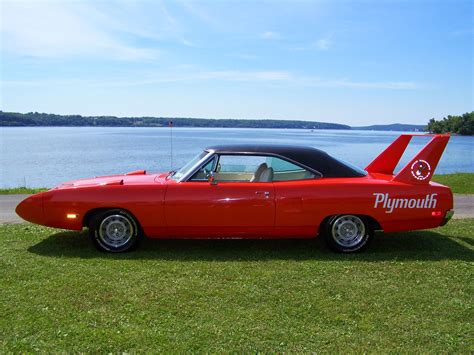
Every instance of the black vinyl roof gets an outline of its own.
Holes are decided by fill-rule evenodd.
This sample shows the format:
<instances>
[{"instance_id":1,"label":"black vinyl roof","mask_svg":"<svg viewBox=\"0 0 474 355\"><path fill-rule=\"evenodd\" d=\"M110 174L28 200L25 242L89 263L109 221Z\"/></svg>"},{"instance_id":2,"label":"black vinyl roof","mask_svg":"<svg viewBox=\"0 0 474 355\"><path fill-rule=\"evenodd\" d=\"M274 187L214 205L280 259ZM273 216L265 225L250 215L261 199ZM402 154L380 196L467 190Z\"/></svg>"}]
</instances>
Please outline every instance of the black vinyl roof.
<instances>
[{"instance_id":1,"label":"black vinyl roof","mask_svg":"<svg viewBox=\"0 0 474 355\"><path fill-rule=\"evenodd\" d=\"M342 162L323 151L315 148L310 147L286 145L262 145L241 144L237 145L222 145L212 146L205 149L207 151L214 151L220 154L232 154L267 155L278 156L300 164L322 174L325 177L356 177L365 176L364 173Z\"/></svg>"}]
</instances>

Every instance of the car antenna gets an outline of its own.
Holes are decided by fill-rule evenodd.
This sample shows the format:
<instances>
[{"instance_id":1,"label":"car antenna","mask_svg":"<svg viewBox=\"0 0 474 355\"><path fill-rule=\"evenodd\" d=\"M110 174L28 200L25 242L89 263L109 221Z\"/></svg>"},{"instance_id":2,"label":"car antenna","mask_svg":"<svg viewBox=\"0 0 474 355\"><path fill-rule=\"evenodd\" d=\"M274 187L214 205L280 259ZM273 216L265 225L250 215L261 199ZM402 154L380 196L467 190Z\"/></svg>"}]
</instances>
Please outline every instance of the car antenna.
<instances>
[{"instance_id":1,"label":"car antenna","mask_svg":"<svg viewBox=\"0 0 474 355\"><path fill-rule=\"evenodd\" d=\"M168 125L170 129L170 166L171 166L170 170L173 171L173 138L172 134L173 122L171 119L168 123Z\"/></svg>"}]
</instances>

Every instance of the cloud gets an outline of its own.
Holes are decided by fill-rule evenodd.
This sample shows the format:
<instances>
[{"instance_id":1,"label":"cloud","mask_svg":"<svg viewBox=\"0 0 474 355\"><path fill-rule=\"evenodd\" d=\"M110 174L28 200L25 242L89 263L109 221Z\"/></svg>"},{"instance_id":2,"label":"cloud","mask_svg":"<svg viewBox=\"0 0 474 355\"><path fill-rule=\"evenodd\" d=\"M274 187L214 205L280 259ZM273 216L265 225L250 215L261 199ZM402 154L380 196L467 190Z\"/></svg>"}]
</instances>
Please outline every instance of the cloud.
<instances>
[{"instance_id":1,"label":"cloud","mask_svg":"<svg viewBox=\"0 0 474 355\"><path fill-rule=\"evenodd\" d=\"M330 43L331 43L329 39L327 38L324 38L317 40L314 45L315 47L316 48L320 50L328 50L329 48Z\"/></svg>"},{"instance_id":2,"label":"cloud","mask_svg":"<svg viewBox=\"0 0 474 355\"><path fill-rule=\"evenodd\" d=\"M315 50L324 51L329 50L330 47L333 43L332 39L332 35L329 35L312 42L300 45L294 46L290 48L291 50L300 51L304 51Z\"/></svg>"},{"instance_id":3,"label":"cloud","mask_svg":"<svg viewBox=\"0 0 474 355\"><path fill-rule=\"evenodd\" d=\"M281 35L279 33L272 31L266 31L261 33L260 32L259 38L267 40L272 40L281 39Z\"/></svg>"},{"instance_id":4,"label":"cloud","mask_svg":"<svg viewBox=\"0 0 474 355\"><path fill-rule=\"evenodd\" d=\"M50 85L59 86L74 86L83 85L111 87L127 87L151 85L156 85L165 83L218 81L221 82L239 82L266 85L264 84L281 85L288 87L305 87L309 88L313 87L343 89L366 89L389 90L411 90L418 89L419 85L410 81L381 81L375 82L355 81L347 79L324 79L308 76L300 76L287 71L247 71L233 70L213 71L199 70L193 66L185 65L174 67L162 72L156 72L136 73L128 80L123 78L115 79L103 79L99 78L90 80L86 79L66 80L60 80L4 81L3 84L17 87Z\"/></svg>"},{"instance_id":5,"label":"cloud","mask_svg":"<svg viewBox=\"0 0 474 355\"><path fill-rule=\"evenodd\" d=\"M319 86L337 88L349 88L372 89L383 89L406 90L411 90L419 88L419 85L413 82L394 82L390 81L374 82L362 82L346 80L327 80L325 81L315 80L308 83L309 86Z\"/></svg>"},{"instance_id":6,"label":"cloud","mask_svg":"<svg viewBox=\"0 0 474 355\"><path fill-rule=\"evenodd\" d=\"M142 76L147 78L146 79L125 81L111 82L112 85L127 86L152 85L155 84L175 82L188 82L211 81L238 82L261 83L274 83L278 82L283 83L293 80L293 77L291 73L284 71L242 71L236 70L210 71L188 70L173 72L171 70L161 73L148 73Z\"/></svg>"},{"instance_id":7,"label":"cloud","mask_svg":"<svg viewBox=\"0 0 474 355\"><path fill-rule=\"evenodd\" d=\"M214 16L203 6L198 2L187 0L175 0L181 7L183 9L194 18L199 19L204 25L216 28L220 28L226 23L222 19Z\"/></svg>"},{"instance_id":8,"label":"cloud","mask_svg":"<svg viewBox=\"0 0 474 355\"><path fill-rule=\"evenodd\" d=\"M261 81L265 82L274 81L287 81L292 79L292 75L290 73L283 71L209 71L196 74L198 78L207 80L208 79L222 79L232 81Z\"/></svg>"},{"instance_id":9,"label":"cloud","mask_svg":"<svg viewBox=\"0 0 474 355\"><path fill-rule=\"evenodd\" d=\"M7 2L2 4L3 9L2 22L0 29L3 40L2 52L12 53L16 55L41 58L59 58L79 56L94 56L125 60L145 60L154 59L159 56L159 51L153 48L135 46L122 39L122 35L114 26L114 21L108 16L81 3L69 2Z\"/></svg>"}]
</instances>

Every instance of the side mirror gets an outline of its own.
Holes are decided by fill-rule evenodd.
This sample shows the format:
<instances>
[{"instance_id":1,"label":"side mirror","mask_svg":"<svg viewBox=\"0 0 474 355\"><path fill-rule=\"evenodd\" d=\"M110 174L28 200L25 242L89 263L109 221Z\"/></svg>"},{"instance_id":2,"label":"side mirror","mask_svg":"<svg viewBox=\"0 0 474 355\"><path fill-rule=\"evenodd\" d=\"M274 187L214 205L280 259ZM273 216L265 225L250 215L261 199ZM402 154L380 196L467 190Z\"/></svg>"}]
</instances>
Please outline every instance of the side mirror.
<instances>
[{"instance_id":1,"label":"side mirror","mask_svg":"<svg viewBox=\"0 0 474 355\"><path fill-rule=\"evenodd\" d=\"M207 177L209 184L213 185L217 185L217 181L215 180L214 171L213 173L212 171L207 174Z\"/></svg>"}]
</instances>

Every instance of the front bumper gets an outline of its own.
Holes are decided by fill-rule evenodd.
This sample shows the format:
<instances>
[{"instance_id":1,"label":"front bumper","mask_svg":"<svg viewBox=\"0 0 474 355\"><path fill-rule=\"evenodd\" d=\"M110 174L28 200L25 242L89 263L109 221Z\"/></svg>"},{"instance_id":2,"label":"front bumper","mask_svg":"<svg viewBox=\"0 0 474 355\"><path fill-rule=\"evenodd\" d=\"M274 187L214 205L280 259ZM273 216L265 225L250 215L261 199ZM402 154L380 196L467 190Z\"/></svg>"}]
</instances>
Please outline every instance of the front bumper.
<instances>
[{"instance_id":1,"label":"front bumper","mask_svg":"<svg viewBox=\"0 0 474 355\"><path fill-rule=\"evenodd\" d=\"M32 223L40 224L44 224L44 212L43 199L44 193L38 193L28 197L22 201L18 205L15 210L18 215L23 219Z\"/></svg>"},{"instance_id":2,"label":"front bumper","mask_svg":"<svg viewBox=\"0 0 474 355\"><path fill-rule=\"evenodd\" d=\"M445 215L441 224L439 225L442 226L443 226L448 223L448 221L452 218L454 214L454 210L452 209L450 210L448 210Z\"/></svg>"}]
</instances>

